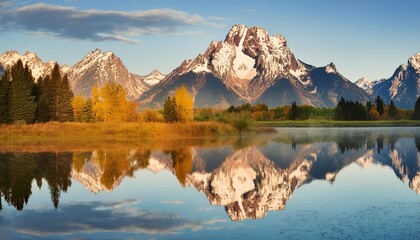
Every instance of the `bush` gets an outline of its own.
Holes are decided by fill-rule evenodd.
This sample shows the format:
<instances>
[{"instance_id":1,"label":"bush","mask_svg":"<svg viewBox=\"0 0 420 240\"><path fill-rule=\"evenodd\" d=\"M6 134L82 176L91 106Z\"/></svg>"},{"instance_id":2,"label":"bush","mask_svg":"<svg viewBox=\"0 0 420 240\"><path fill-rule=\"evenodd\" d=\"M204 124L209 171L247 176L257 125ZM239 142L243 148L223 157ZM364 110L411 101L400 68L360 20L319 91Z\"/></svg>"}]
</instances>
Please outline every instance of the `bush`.
<instances>
[{"instance_id":1,"label":"bush","mask_svg":"<svg viewBox=\"0 0 420 240\"><path fill-rule=\"evenodd\" d=\"M139 115L140 121L145 122L162 122L164 121L164 117L163 114L156 110L143 110L143 111L139 113Z\"/></svg>"},{"instance_id":2,"label":"bush","mask_svg":"<svg viewBox=\"0 0 420 240\"><path fill-rule=\"evenodd\" d=\"M239 131L239 133L242 133L242 131L247 131L251 129L253 124L253 121L249 112L245 111L242 111L238 113L231 113L229 116L228 120L230 124L232 124L235 129Z\"/></svg>"}]
</instances>

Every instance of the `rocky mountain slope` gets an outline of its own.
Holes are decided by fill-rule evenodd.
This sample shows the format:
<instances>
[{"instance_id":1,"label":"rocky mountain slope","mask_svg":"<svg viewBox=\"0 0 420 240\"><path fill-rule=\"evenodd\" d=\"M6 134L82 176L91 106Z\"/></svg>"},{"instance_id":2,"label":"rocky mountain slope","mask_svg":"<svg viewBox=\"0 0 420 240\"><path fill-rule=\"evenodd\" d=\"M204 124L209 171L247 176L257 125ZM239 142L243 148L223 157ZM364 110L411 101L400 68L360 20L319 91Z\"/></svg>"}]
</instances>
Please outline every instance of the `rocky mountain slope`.
<instances>
[{"instance_id":1,"label":"rocky mountain slope","mask_svg":"<svg viewBox=\"0 0 420 240\"><path fill-rule=\"evenodd\" d=\"M413 109L415 102L420 95L420 53L418 53L408 59L407 65L403 64L398 67L390 78L383 80L379 81L372 86L373 94L374 96L379 95L388 104L392 99L397 106L402 108Z\"/></svg>"},{"instance_id":2,"label":"rocky mountain slope","mask_svg":"<svg viewBox=\"0 0 420 240\"><path fill-rule=\"evenodd\" d=\"M372 95L372 87L375 83L376 82L372 82L368 79L364 77L363 77L359 79L354 83L357 85L357 86L364 90L369 94Z\"/></svg>"},{"instance_id":3,"label":"rocky mountain slope","mask_svg":"<svg viewBox=\"0 0 420 240\"><path fill-rule=\"evenodd\" d=\"M0 55L0 75L6 69L10 67L16 63L20 58L25 66L26 63L31 70L33 76L36 80L40 77L44 77L50 73L56 62L55 61L43 62L35 53L29 52L24 53L26 54L21 55L16 51L8 51ZM63 70L67 70L67 66L62 66Z\"/></svg>"},{"instance_id":4,"label":"rocky mountain slope","mask_svg":"<svg viewBox=\"0 0 420 240\"><path fill-rule=\"evenodd\" d=\"M371 98L366 93L337 72L334 63L318 68L304 63L296 59L283 36L279 35L270 36L264 28L256 27L249 28L243 25L234 25L223 41L211 42L204 54L200 54L193 60L186 60L160 83L144 94L139 100L143 105L151 107L160 107L165 97L173 92L178 87L185 84L195 98L195 107L226 107L230 105L236 105L247 102L256 103L265 103L271 107L282 105L289 105L293 100L298 103L319 106L334 106L341 97L365 102Z\"/></svg>"},{"instance_id":5,"label":"rocky mountain slope","mask_svg":"<svg viewBox=\"0 0 420 240\"><path fill-rule=\"evenodd\" d=\"M72 67L71 67L67 73L70 81L71 86L75 94L80 94L85 97L89 96L94 85L102 86L106 83L110 82L114 82L122 85L126 92L129 99L138 98L141 94L149 89L149 85L143 82L140 76L130 73L119 58L112 52L108 52L102 53L98 48L88 54Z\"/></svg>"}]
</instances>

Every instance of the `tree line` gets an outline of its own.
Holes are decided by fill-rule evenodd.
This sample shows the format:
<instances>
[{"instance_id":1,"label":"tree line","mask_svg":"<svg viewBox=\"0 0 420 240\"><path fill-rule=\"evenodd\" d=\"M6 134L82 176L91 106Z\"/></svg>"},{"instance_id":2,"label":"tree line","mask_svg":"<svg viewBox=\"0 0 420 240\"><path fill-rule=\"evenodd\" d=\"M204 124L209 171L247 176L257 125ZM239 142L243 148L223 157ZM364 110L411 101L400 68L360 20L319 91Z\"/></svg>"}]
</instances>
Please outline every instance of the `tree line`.
<instances>
[{"instance_id":1,"label":"tree line","mask_svg":"<svg viewBox=\"0 0 420 240\"><path fill-rule=\"evenodd\" d=\"M162 110L146 110L137 113L138 104L127 100L125 91L122 86L114 83L107 83L100 88L97 84L92 88L91 97L86 99L79 95L75 97L70 88L69 80L66 74L61 74L59 65L55 64L50 74L35 81L28 66L23 64L20 59L11 68L6 70L0 80L0 123L29 123L55 121L64 122L70 121L83 122L121 122L140 121L171 122L210 121L214 120L228 123L245 118L260 121L287 120L325 119L344 120L379 120L420 119L420 96L416 102L414 110L397 109L393 101L386 105L378 95L373 103L369 101L364 104L357 101L347 100L342 97L335 108L319 108L306 105L298 106L296 102L292 102L290 106L281 106L271 109L264 103L253 105L246 103L239 106L231 106L225 110L205 109L194 109L194 101L192 96L183 85L175 91L174 96L169 96L165 99Z\"/></svg>"},{"instance_id":2,"label":"tree line","mask_svg":"<svg viewBox=\"0 0 420 240\"><path fill-rule=\"evenodd\" d=\"M71 90L69 80L66 74L62 75L58 64L55 64L50 74L44 77L40 77L35 81L28 66L24 66L22 61L18 60L10 69L6 70L0 81L0 123L29 123L55 121L64 122L109 122L113 121L120 122L136 121L138 119L137 108L137 103L126 100L126 93L120 84L108 83L101 88L95 85L92 90L92 98L84 99L81 95L75 96Z\"/></svg>"},{"instance_id":3,"label":"tree line","mask_svg":"<svg viewBox=\"0 0 420 240\"><path fill-rule=\"evenodd\" d=\"M62 76L58 64L55 64L50 75L39 78L35 81L28 66L23 64L19 59L10 69L6 70L0 81L0 123L14 123L19 122L28 123L54 121L58 121L62 122L69 121L73 121L73 112L71 104L71 100L73 96L67 75Z\"/></svg>"}]
</instances>

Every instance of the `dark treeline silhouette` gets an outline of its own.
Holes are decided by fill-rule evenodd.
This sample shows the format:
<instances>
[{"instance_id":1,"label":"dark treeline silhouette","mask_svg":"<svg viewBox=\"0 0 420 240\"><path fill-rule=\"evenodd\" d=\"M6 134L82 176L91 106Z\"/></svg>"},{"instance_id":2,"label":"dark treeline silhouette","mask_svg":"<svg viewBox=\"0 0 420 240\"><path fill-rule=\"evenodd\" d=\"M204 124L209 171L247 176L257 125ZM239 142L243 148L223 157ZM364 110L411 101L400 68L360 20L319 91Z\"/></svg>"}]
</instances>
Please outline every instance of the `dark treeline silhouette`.
<instances>
[{"instance_id":1,"label":"dark treeline silhouette","mask_svg":"<svg viewBox=\"0 0 420 240\"><path fill-rule=\"evenodd\" d=\"M28 123L54 121L73 121L73 112L71 103L73 94L70 88L69 81L66 75L62 76L58 64L55 64L51 73L43 78L41 77L34 81L31 71L27 65L24 66L20 59L10 69L6 70L0 81L0 123L14 123L19 122Z\"/></svg>"},{"instance_id":2,"label":"dark treeline silhouette","mask_svg":"<svg viewBox=\"0 0 420 240\"><path fill-rule=\"evenodd\" d=\"M334 119L337 120L367 120L368 118L368 114L365 106L357 101L354 102L350 100L350 101L346 100L343 98L341 98L336 107L335 112Z\"/></svg>"},{"instance_id":3,"label":"dark treeline silhouette","mask_svg":"<svg viewBox=\"0 0 420 240\"><path fill-rule=\"evenodd\" d=\"M40 189L44 178L47 183L50 191L51 198L54 208L58 207L61 192L66 192L71 185L71 181L70 176L72 167L72 153L54 153L48 152L46 153L4 153L0 154L0 193L8 204L12 205L18 210L22 210L27 203L32 192L32 183L34 179Z\"/></svg>"}]
</instances>

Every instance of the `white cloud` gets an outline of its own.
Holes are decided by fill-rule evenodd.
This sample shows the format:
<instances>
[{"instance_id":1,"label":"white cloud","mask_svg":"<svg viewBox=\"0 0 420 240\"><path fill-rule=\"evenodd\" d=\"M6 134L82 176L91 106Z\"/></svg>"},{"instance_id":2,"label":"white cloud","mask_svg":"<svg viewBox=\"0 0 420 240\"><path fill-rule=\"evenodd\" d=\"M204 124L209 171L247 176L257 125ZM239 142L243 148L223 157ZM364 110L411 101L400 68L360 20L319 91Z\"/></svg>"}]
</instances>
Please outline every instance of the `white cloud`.
<instances>
[{"instance_id":1,"label":"white cloud","mask_svg":"<svg viewBox=\"0 0 420 240\"><path fill-rule=\"evenodd\" d=\"M9 30L20 29L29 32L66 39L73 39L99 41L119 41L133 44L141 42L135 38L144 35L169 34L175 34L185 32L187 27L200 25L213 26L217 26L221 25L207 21L203 17L185 12L171 9L155 9L144 11L121 11L87 10L81 10L73 7L69 7L40 3L28 5L18 8L12 8L13 1L0 2L0 6L8 6L5 11L0 12L0 29Z\"/></svg>"}]
</instances>

